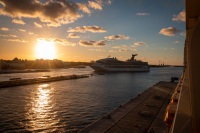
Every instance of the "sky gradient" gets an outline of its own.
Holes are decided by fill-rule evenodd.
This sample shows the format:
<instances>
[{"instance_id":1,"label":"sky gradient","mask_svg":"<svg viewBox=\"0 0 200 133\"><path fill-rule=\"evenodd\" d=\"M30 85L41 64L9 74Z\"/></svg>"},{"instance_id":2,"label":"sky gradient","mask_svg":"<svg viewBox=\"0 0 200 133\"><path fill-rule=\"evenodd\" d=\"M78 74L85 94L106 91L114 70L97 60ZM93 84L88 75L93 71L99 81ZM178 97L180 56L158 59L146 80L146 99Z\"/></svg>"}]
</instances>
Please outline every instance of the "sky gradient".
<instances>
[{"instance_id":1,"label":"sky gradient","mask_svg":"<svg viewBox=\"0 0 200 133\"><path fill-rule=\"evenodd\" d=\"M71 1L63 0L19 0L0 0L0 59L11 60L16 57L23 59L33 60L42 58L53 59L53 58L60 59L64 61L87 61L96 60L110 56L112 57L116 57L120 60L126 60L130 58L132 54L139 54L136 58L153 64L164 63L170 65L183 65L183 52L185 37L185 5L184 0L162 0L164 1L156 0L92 0L94 1L78 0Z\"/></svg>"}]
</instances>

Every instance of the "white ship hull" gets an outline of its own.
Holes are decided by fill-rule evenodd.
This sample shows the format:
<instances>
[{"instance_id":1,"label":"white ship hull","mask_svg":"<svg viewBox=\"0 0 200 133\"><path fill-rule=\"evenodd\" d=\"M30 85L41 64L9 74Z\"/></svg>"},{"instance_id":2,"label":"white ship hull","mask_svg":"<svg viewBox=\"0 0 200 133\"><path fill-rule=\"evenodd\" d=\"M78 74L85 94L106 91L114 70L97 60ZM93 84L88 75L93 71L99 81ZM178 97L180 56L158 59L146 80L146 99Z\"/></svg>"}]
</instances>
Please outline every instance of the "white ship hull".
<instances>
[{"instance_id":1,"label":"white ship hull","mask_svg":"<svg viewBox=\"0 0 200 133\"><path fill-rule=\"evenodd\" d=\"M116 66L109 67L111 66L106 66L98 64L93 64L91 67L96 71L111 72L149 72L150 70L149 66L117 66L115 67Z\"/></svg>"}]
</instances>

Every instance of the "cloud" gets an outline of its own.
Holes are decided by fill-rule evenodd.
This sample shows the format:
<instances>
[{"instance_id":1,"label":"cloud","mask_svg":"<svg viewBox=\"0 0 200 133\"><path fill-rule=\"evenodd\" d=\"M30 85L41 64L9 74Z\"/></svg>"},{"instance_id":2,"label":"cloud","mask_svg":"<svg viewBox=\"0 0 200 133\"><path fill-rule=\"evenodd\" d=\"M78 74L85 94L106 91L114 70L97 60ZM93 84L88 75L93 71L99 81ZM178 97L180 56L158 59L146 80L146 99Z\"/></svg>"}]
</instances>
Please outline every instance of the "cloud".
<instances>
[{"instance_id":1,"label":"cloud","mask_svg":"<svg viewBox=\"0 0 200 133\"><path fill-rule=\"evenodd\" d=\"M55 43L67 46L75 46L76 44L76 43L68 41L69 40L64 39L54 38L53 41Z\"/></svg>"},{"instance_id":2,"label":"cloud","mask_svg":"<svg viewBox=\"0 0 200 133\"><path fill-rule=\"evenodd\" d=\"M16 38L18 36L14 35L10 35L12 34L8 35L4 35L0 34L0 37L11 37Z\"/></svg>"},{"instance_id":3,"label":"cloud","mask_svg":"<svg viewBox=\"0 0 200 133\"><path fill-rule=\"evenodd\" d=\"M46 22L48 26L59 26L62 24L72 23L81 17L82 17L77 11L78 7L75 3L63 0L49 0L44 2L46 3L42 3L38 0L20 0L20 2L16 0L1 0L0 4L3 6L0 9L0 14L2 15L9 16L13 18L17 18L16 17L20 18L24 17L25 18L39 18L41 22Z\"/></svg>"},{"instance_id":4,"label":"cloud","mask_svg":"<svg viewBox=\"0 0 200 133\"><path fill-rule=\"evenodd\" d=\"M94 46L95 41L91 41L81 40L79 41L79 45L84 46Z\"/></svg>"},{"instance_id":5,"label":"cloud","mask_svg":"<svg viewBox=\"0 0 200 133\"><path fill-rule=\"evenodd\" d=\"M124 52L129 51L129 49L126 45L123 45L119 46L115 46L111 48L116 49L117 49L118 52ZM112 52L114 52L113 50Z\"/></svg>"},{"instance_id":6,"label":"cloud","mask_svg":"<svg viewBox=\"0 0 200 133\"><path fill-rule=\"evenodd\" d=\"M122 46L117 46L111 47L115 49L127 48L127 46L126 45L120 45Z\"/></svg>"},{"instance_id":7,"label":"cloud","mask_svg":"<svg viewBox=\"0 0 200 133\"><path fill-rule=\"evenodd\" d=\"M36 22L34 22L35 27L37 28L41 28L44 27L40 24Z\"/></svg>"},{"instance_id":8,"label":"cloud","mask_svg":"<svg viewBox=\"0 0 200 133\"><path fill-rule=\"evenodd\" d=\"M26 24L23 20L19 19L14 19L13 18L12 23L24 25Z\"/></svg>"},{"instance_id":9,"label":"cloud","mask_svg":"<svg viewBox=\"0 0 200 133\"><path fill-rule=\"evenodd\" d=\"M96 10L102 10L102 6L98 3L92 1L88 1L88 3L89 7L90 7Z\"/></svg>"},{"instance_id":10,"label":"cloud","mask_svg":"<svg viewBox=\"0 0 200 133\"><path fill-rule=\"evenodd\" d=\"M130 48L130 51L137 51L137 49L135 48Z\"/></svg>"},{"instance_id":11,"label":"cloud","mask_svg":"<svg viewBox=\"0 0 200 133\"><path fill-rule=\"evenodd\" d=\"M92 41L80 40L79 43L80 46L88 46L86 47L91 46L105 46L109 44L106 44L104 40L96 41Z\"/></svg>"},{"instance_id":12,"label":"cloud","mask_svg":"<svg viewBox=\"0 0 200 133\"><path fill-rule=\"evenodd\" d=\"M91 14L91 12L89 8L84 4L78 3L76 3L79 9L88 14Z\"/></svg>"},{"instance_id":13,"label":"cloud","mask_svg":"<svg viewBox=\"0 0 200 133\"><path fill-rule=\"evenodd\" d=\"M74 33L69 33L68 36L68 38L81 38L79 36Z\"/></svg>"},{"instance_id":14,"label":"cloud","mask_svg":"<svg viewBox=\"0 0 200 133\"><path fill-rule=\"evenodd\" d=\"M29 32L30 36L31 35L35 34L33 32Z\"/></svg>"},{"instance_id":15,"label":"cloud","mask_svg":"<svg viewBox=\"0 0 200 133\"><path fill-rule=\"evenodd\" d=\"M112 3L111 0L96 0L96 2L100 5L104 4L103 3L111 5L110 4Z\"/></svg>"},{"instance_id":16,"label":"cloud","mask_svg":"<svg viewBox=\"0 0 200 133\"><path fill-rule=\"evenodd\" d=\"M2 27L1 30L4 31L8 31L10 29L6 27Z\"/></svg>"},{"instance_id":17,"label":"cloud","mask_svg":"<svg viewBox=\"0 0 200 133\"><path fill-rule=\"evenodd\" d=\"M89 50L93 51L102 52L107 50L101 49L89 49Z\"/></svg>"},{"instance_id":18,"label":"cloud","mask_svg":"<svg viewBox=\"0 0 200 133\"><path fill-rule=\"evenodd\" d=\"M174 41L175 44L179 44L181 42L179 41Z\"/></svg>"},{"instance_id":19,"label":"cloud","mask_svg":"<svg viewBox=\"0 0 200 133\"><path fill-rule=\"evenodd\" d=\"M98 26L92 25L94 26L87 26L77 27L73 29L69 29L68 32L76 32L85 33L86 31L94 33L100 33L105 32L107 31L103 28Z\"/></svg>"},{"instance_id":20,"label":"cloud","mask_svg":"<svg viewBox=\"0 0 200 133\"><path fill-rule=\"evenodd\" d=\"M98 41L94 44L97 46L105 46L109 44L106 44L104 40L99 40L101 41Z\"/></svg>"},{"instance_id":21,"label":"cloud","mask_svg":"<svg viewBox=\"0 0 200 133\"><path fill-rule=\"evenodd\" d=\"M71 42L65 39L55 38L38 38L37 41L45 41L56 44L68 46L74 46L77 44L72 42Z\"/></svg>"},{"instance_id":22,"label":"cloud","mask_svg":"<svg viewBox=\"0 0 200 133\"><path fill-rule=\"evenodd\" d=\"M185 22L186 20L186 13L184 9L182 12L181 12L177 15L173 15L173 16L172 20L175 21L180 21Z\"/></svg>"},{"instance_id":23,"label":"cloud","mask_svg":"<svg viewBox=\"0 0 200 133\"><path fill-rule=\"evenodd\" d=\"M167 27L169 28L165 28L161 29L159 33L166 36L175 36L177 32L178 34L179 30L174 27Z\"/></svg>"},{"instance_id":24,"label":"cloud","mask_svg":"<svg viewBox=\"0 0 200 133\"><path fill-rule=\"evenodd\" d=\"M180 35L185 37L186 36L186 32L181 32Z\"/></svg>"},{"instance_id":25,"label":"cloud","mask_svg":"<svg viewBox=\"0 0 200 133\"><path fill-rule=\"evenodd\" d=\"M151 14L147 13L136 13L136 15L141 16L147 16Z\"/></svg>"},{"instance_id":26,"label":"cloud","mask_svg":"<svg viewBox=\"0 0 200 133\"><path fill-rule=\"evenodd\" d=\"M134 51L138 51L135 49L136 48L132 46L130 47L126 45L119 45L121 46L117 46L111 47L115 50L109 50L109 52L125 52Z\"/></svg>"},{"instance_id":27,"label":"cloud","mask_svg":"<svg viewBox=\"0 0 200 133\"><path fill-rule=\"evenodd\" d=\"M107 0L107 4L111 4L112 3L111 0Z\"/></svg>"},{"instance_id":28,"label":"cloud","mask_svg":"<svg viewBox=\"0 0 200 133\"><path fill-rule=\"evenodd\" d=\"M29 31L28 34L31 35L38 36L38 35L34 33Z\"/></svg>"},{"instance_id":29,"label":"cloud","mask_svg":"<svg viewBox=\"0 0 200 133\"><path fill-rule=\"evenodd\" d=\"M17 29L22 32L26 32L26 30L22 29Z\"/></svg>"},{"instance_id":30,"label":"cloud","mask_svg":"<svg viewBox=\"0 0 200 133\"><path fill-rule=\"evenodd\" d=\"M115 50L114 50L110 50L107 52L119 52Z\"/></svg>"},{"instance_id":31,"label":"cloud","mask_svg":"<svg viewBox=\"0 0 200 133\"><path fill-rule=\"evenodd\" d=\"M15 42L19 42L23 43L28 42L22 39L8 39L7 41Z\"/></svg>"},{"instance_id":32,"label":"cloud","mask_svg":"<svg viewBox=\"0 0 200 133\"><path fill-rule=\"evenodd\" d=\"M126 39L126 40L130 38L129 36L121 35L110 35L112 36L107 36L103 38L110 40L115 40Z\"/></svg>"},{"instance_id":33,"label":"cloud","mask_svg":"<svg viewBox=\"0 0 200 133\"><path fill-rule=\"evenodd\" d=\"M137 47L142 45L146 43L143 42L136 42L131 46L133 47Z\"/></svg>"}]
</instances>

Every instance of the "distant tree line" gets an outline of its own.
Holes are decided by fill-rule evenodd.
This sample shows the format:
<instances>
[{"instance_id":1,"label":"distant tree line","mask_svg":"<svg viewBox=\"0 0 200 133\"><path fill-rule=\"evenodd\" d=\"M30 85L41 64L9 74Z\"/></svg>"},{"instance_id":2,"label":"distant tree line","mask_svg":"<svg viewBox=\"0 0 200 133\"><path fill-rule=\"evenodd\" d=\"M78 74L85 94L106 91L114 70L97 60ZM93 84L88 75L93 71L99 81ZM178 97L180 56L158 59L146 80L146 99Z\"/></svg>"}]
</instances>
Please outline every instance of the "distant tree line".
<instances>
[{"instance_id":1,"label":"distant tree line","mask_svg":"<svg viewBox=\"0 0 200 133\"><path fill-rule=\"evenodd\" d=\"M34 60L20 59L16 57L12 60L2 60L1 58L0 63L0 69L15 69L19 70L28 69L53 69L64 68L68 68L80 65L89 65L92 63L82 62L64 62L61 60L56 59L52 60L40 59Z\"/></svg>"}]
</instances>

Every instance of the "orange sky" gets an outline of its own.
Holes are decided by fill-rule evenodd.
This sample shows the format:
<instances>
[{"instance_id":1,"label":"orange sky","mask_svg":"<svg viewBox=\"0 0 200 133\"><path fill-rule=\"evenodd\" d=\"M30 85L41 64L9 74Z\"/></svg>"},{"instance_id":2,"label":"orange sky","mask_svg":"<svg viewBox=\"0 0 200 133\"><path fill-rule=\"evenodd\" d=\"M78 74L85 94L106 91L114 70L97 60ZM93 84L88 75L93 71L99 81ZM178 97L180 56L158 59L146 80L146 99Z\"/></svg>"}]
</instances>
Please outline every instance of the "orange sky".
<instances>
[{"instance_id":1,"label":"orange sky","mask_svg":"<svg viewBox=\"0 0 200 133\"><path fill-rule=\"evenodd\" d=\"M150 62L148 64L156 64L163 63L171 65L183 65L183 52L185 37L185 19L184 0L180 0L176 1L172 0L168 0L153 2L142 0L139 3L137 0L129 1L105 0L78 1L69 3L68 1L21 0L20 2L11 0L1 0L0 5L0 59L11 60L16 57L23 59L33 60L38 58L57 59L65 61L84 61L88 62L92 60L96 60L110 56L112 57L116 57L121 60L126 60L130 58L132 54L138 54L137 59Z\"/></svg>"}]
</instances>

